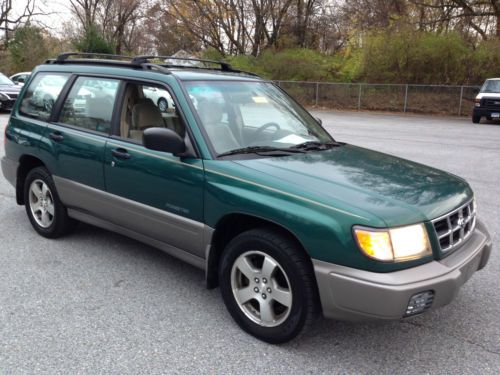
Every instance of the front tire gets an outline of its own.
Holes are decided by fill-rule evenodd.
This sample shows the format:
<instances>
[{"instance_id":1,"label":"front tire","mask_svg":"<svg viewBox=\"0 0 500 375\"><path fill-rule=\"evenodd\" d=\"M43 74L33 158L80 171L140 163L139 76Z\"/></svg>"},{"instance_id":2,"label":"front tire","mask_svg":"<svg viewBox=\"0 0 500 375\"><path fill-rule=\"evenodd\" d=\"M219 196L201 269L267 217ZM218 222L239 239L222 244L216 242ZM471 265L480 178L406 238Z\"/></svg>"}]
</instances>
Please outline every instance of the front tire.
<instances>
[{"instance_id":1,"label":"front tire","mask_svg":"<svg viewBox=\"0 0 500 375\"><path fill-rule=\"evenodd\" d=\"M472 122L476 124L479 123L480 123L481 116L475 115L473 115L472 118Z\"/></svg>"},{"instance_id":2,"label":"front tire","mask_svg":"<svg viewBox=\"0 0 500 375\"><path fill-rule=\"evenodd\" d=\"M50 238L55 238L60 237L67 233L73 225L74 221L68 217L66 208L60 200L54 183L48 171L43 167L38 167L31 170L26 177L24 185L24 200L26 212L31 223L36 232L45 237Z\"/></svg>"},{"instance_id":3,"label":"front tire","mask_svg":"<svg viewBox=\"0 0 500 375\"><path fill-rule=\"evenodd\" d=\"M265 229L255 229L243 233L234 238L227 246L221 258L219 270L219 282L222 296L226 306L235 321L243 330L264 341L275 344L286 342L293 339L312 323L319 310L319 301L313 269L309 258L296 243L287 236Z\"/></svg>"}]
</instances>

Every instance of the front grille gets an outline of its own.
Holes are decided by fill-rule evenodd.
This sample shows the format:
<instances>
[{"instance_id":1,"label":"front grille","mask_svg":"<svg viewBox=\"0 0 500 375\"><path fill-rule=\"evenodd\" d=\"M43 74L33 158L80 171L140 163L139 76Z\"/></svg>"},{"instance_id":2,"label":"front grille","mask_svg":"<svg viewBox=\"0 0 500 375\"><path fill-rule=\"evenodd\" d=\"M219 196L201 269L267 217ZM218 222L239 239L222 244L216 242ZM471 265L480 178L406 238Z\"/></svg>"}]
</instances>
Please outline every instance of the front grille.
<instances>
[{"instance_id":1,"label":"front grille","mask_svg":"<svg viewBox=\"0 0 500 375\"><path fill-rule=\"evenodd\" d=\"M4 93L7 97L8 95L8 98L15 101L18 97L18 93L10 93L6 92Z\"/></svg>"},{"instance_id":2,"label":"front grille","mask_svg":"<svg viewBox=\"0 0 500 375\"><path fill-rule=\"evenodd\" d=\"M484 98L483 101L482 106L486 108L487 109L495 110L499 110L500 112L500 98Z\"/></svg>"},{"instance_id":3,"label":"front grille","mask_svg":"<svg viewBox=\"0 0 500 375\"><path fill-rule=\"evenodd\" d=\"M475 201L472 200L465 204L445 215L435 219L432 222L437 235L441 251L443 252L447 252L455 248L465 241L472 233L476 224L476 212Z\"/></svg>"}]
</instances>

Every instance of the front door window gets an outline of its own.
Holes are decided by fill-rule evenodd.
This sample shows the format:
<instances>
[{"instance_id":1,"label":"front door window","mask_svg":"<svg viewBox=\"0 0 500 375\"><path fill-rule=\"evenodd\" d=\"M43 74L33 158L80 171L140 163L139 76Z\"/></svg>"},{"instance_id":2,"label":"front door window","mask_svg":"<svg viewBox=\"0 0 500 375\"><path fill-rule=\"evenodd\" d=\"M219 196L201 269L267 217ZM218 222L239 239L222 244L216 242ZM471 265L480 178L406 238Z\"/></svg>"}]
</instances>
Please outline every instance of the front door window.
<instances>
[{"instance_id":1,"label":"front door window","mask_svg":"<svg viewBox=\"0 0 500 375\"><path fill-rule=\"evenodd\" d=\"M160 86L150 85L146 85L138 83L128 83L125 89L124 98L120 122L119 135L121 137L133 140L142 144L142 135L144 130L151 127L161 127L168 128L175 131L184 139L186 133L185 128L178 114L173 100L169 92Z\"/></svg>"}]
</instances>

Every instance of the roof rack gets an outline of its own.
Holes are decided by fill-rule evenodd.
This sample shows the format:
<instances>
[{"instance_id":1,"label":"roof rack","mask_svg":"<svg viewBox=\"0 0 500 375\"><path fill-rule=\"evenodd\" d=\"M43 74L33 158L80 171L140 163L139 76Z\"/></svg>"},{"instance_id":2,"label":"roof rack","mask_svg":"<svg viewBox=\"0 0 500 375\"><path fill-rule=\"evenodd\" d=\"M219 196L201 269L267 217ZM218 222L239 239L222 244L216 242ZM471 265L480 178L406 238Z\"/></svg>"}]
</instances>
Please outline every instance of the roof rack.
<instances>
[{"instance_id":1,"label":"roof rack","mask_svg":"<svg viewBox=\"0 0 500 375\"><path fill-rule=\"evenodd\" d=\"M55 62L60 63L68 61L70 57L74 57L75 56L83 58L102 58L105 60L127 60L132 61L133 57L129 56L101 53L96 53L74 52L68 52L66 53L59 54L55 60Z\"/></svg>"},{"instance_id":2,"label":"roof rack","mask_svg":"<svg viewBox=\"0 0 500 375\"><path fill-rule=\"evenodd\" d=\"M122 67L127 66L151 70L155 70L167 74L171 74L170 68L201 69L213 70L217 68L209 67L207 65L220 65L219 70L224 72L241 73L249 75L256 76L254 73L246 72L235 69L233 69L229 63L220 61L174 56L142 55L134 57L130 56L101 53L67 52L59 55L54 59L50 59L45 62L48 64L66 64L70 63L77 64L100 64L120 66ZM169 64L168 60L195 62L205 64L205 66L193 66L178 64ZM160 63L154 63L150 60L160 60Z\"/></svg>"},{"instance_id":3,"label":"roof rack","mask_svg":"<svg viewBox=\"0 0 500 375\"><path fill-rule=\"evenodd\" d=\"M221 61L210 60L194 58L183 57L175 56L168 56L146 55L141 55L133 58L132 63L138 64L147 62L152 59L163 60L163 61L160 65L165 66L182 67L186 67L185 65L179 64L168 64L166 60L187 61L194 62L198 62L206 64L211 64L220 65L220 70L223 71L234 72L234 70L229 63ZM194 66L186 66L191 69Z\"/></svg>"}]
</instances>

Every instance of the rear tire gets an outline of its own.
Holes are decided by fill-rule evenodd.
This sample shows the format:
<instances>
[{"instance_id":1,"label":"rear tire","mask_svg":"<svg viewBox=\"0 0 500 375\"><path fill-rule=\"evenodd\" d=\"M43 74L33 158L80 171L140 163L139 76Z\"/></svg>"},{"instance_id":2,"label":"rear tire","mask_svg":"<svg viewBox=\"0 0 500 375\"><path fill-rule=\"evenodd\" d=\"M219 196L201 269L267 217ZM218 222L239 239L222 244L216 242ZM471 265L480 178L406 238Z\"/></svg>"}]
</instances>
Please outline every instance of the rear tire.
<instances>
[{"instance_id":1,"label":"rear tire","mask_svg":"<svg viewBox=\"0 0 500 375\"><path fill-rule=\"evenodd\" d=\"M42 167L38 167L33 169L27 174L24 185L24 199L26 212L31 223L36 232L45 237L50 238L55 238L60 237L69 232L75 223L72 219L68 217L66 208L60 200L53 180L46 168Z\"/></svg>"},{"instance_id":2,"label":"rear tire","mask_svg":"<svg viewBox=\"0 0 500 375\"><path fill-rule=\"evenodd\" d=\"M313 269L310 259L296 243L287 236L267 229L254 229L243 233L234 238L227 246L222 255L219 268L219 282L222 296L226 306L232 317L241 328L252 335L266 342L276 344L283 343L293 339L313 322L319 311L319 299Z\"/></svg>"},{"instance_id":3,"label":"rear tire","mask_svg":"<svg viewBox=\"0 0 500 375\"><path fill-rule=\"evenodd\" d=\"M479 123L480 123L481 116L473 115L472 118L472 122L476 124Z\"/></svg>"}]
</instances>

